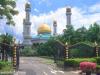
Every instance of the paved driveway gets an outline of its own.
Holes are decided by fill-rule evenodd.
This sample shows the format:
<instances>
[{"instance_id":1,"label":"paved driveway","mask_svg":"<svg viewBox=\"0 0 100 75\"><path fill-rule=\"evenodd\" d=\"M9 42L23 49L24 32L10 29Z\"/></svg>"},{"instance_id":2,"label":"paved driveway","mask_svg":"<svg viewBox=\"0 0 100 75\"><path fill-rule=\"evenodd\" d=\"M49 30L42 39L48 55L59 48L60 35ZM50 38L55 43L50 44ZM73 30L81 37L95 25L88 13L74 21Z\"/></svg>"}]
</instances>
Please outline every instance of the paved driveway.
<instances>
[{"instance_id":1,"label":"paved driveway","mask_svg":"<svg viewBox=\"0 0 100 75\"><path fill-rule=\"evenodd\" d=\"M57 68L57 66L56 68L54 64L50 64L48 61L52 62L49 60L37 57L21 57L20 62L20 67L19 71L14 74L17 75L79 75L78 72L80 71L63 71Z\"/></svg>"}]
</instances>

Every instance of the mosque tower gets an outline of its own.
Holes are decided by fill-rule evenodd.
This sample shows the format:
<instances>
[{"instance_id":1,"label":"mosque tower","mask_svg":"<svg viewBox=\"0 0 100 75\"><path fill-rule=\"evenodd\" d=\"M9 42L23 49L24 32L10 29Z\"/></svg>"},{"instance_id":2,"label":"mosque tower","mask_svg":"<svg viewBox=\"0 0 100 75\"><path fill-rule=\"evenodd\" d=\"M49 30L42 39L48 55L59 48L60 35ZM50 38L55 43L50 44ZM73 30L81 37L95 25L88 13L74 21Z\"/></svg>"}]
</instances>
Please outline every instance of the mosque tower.
<instances>
[{"instance_id":1,"label":"mosque tower","mask_svg":"<svg viewBox=\"0 0 100 75\"><path fill-rule=\"evenodd\" d=\"M71 8L69 7L66 8L66 13L67 21L67 25L71 25L71 16L72 12L71 14Z\"/></svg>"},{"instance_id":2,"label":"mosque tower","mask_svg":"<svg viewBox=\"0 0 100 75\"><path fill-rule=\"evenodd\" d=\"M53 24L53 34L54 36L57 35L57 23L54 19Z\"/></svg>"},{"instance_id":3,"label":"mosque tower","mask_svg":"<svg viewBox=\"0 0 100 75\"><path fill-rule=\"evenodd\" d=\"M31 28L30 15L31 10L30 3L28 1L25 5L25 9L26 15L25 19L23 21L23 36L24 40L23 41L23 45L32 45L30 31L31 33Z\"/></svg>"}]
</instances>

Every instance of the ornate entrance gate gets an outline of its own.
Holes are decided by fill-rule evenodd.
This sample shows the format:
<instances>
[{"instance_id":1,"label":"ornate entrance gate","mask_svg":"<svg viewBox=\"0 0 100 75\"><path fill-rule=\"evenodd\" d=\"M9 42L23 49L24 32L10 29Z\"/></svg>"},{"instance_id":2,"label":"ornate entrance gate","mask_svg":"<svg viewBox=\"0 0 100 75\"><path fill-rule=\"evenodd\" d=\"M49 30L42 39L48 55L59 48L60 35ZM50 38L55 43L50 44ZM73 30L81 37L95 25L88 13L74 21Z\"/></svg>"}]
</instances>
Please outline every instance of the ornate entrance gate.
<instances>
[{"instance_id":1,"label":"ornate entrance gate","mask_svg":"<svg viewBox=\"0 0 100 75\"><path fill-rule=\"evenodd\" d=\"M58 66L63 66L64 64L64 60L66 57L66 48L64 44L59 41L56 41L54 47L55 45L56 50L54 58L55 62Z\"/></svg>"},{"instance_id":2,"label":"ornate entrance gate","mask_svg":"<svg viewBox=\"0 0 100 75\"><path fill-rule=\"evenodd\" d=\"M21 47L20 46L15 44L11 45L10 45L6 43L0 43L0 59L5 61L9 61L7 60L9 55L10 58L12 59L10 59L13 64L13 67L16 71L19 67L19 58L20 54L19 56L20 51L19 51Z\"/></svg>"}]
</instances>

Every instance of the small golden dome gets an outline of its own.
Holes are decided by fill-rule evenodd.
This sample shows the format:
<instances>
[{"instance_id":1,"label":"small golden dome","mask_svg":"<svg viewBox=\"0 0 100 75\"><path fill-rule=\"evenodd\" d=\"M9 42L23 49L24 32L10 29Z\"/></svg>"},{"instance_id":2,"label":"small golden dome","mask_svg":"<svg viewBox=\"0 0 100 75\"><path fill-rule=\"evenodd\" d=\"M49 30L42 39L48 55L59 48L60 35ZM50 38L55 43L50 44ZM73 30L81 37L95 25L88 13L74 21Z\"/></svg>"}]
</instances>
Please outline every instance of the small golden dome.
<instances>
[{"instance_id":1,"label":"small golden dome","mask_svg":"<svg viewBox=\"0 0 100 75\"><path fill-rule=\"evenodd\" d=\"M51 27L50 29L49 25L45 24L41 24L38 29L38 34L49 33L51 33Z\"/></svg>"}]
</instances>

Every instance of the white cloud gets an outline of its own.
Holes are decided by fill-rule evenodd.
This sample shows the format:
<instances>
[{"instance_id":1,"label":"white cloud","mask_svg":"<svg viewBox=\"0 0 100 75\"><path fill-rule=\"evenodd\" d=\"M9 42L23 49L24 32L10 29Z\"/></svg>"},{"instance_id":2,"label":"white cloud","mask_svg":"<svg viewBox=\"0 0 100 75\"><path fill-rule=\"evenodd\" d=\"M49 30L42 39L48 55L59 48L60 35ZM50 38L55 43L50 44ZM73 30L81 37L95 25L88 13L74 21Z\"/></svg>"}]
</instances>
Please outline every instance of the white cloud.
<instances>
[{"instance_id":1,"label":"white cloud","mask_svg":"<svg viewBox=\"0 0 100 75\"><path fill-rule=\"evenodd\" d=\"M67 28L66 27L66 17L65 10L66 12L65 6L64 8L60 8L55 11L50 11L49 13L45 14L40 14L39 16L33 15L31 15L31 20L32 24L31 29L31 35L33 35L37 34L37 29L39 25L43 23L47 23L52 29L53 21L53 20L57 20L57 28L58 32L57 30L58 33L62 33L63 29ZM72 7L72 25L76 28L78 28L84 25L84 26L88 28L90 24L91 24L97 21L98 22L100 22L100 17L99 19L100 13L86 14L85 15L86 11L87 10L82 10L84 9L76 7ZM21 38L22 40L23 25L23 19L25 16L24 5L25 7L26 0L18 0L17 3L17 9L19 10L19 14L15 16L14 15L14 20L16 23L15 29L17 38ZM90 7L89 6L89 11L90 9L92 10L95 5L94 5Z\"/></svg>"},{"instance_id":2,"label":"white cloud","mask_svg":"<svg viewBox=\"0 0 100 75\"><path fill-rule=\"evenodd\" d=\"M35 8L34 11L38 13L39 11L39 10Z\"/></svg>"},{"instance_id":3,"label":"white cloud","mask_svg":"<svg viewBox=\"0 0 100 75\"><path fill-rule=\"evenodd\" d=\"M19 14L13 17L14 20L16 24L14 28L15 28L16 35L15 35L17 39L21 39L22 41L22 37L23 27L23 20L25 17L25 3L28 1L26 0L17 0L16 4L17 2L17 7L16 7L19 12Z\"/></svg>"},{"instance_id":4,"label":"white cloud","mask_svg":"<svg viewBox=\"0 0 100 75\"><path fill-rule=\"evenodd\" d=\"M100 3L98 3L94 5L89 8L90 12L100 12Z\"/></svg>"},{"instance_id":5,"label":"white cloud","mask_svg":"<svg viewBox=\"0 0 100 75\"><path fill-rule=\"evenodd\" d=\"M51 6L52 5L50 1L48 0L40 0L39 2L39 6L41 4L46 4L47 6Z\"/></svg>"},{"instance_id":6,"label":"white cloud","mask_svg":"<svg viewBox=\"0 0 100 75\"><path fill-rule=\"evenodd\" d=\"M57 27L58 31L56 32L61 33L62 33L63 29L67 28L66 27L66 14L65 13L66 9L64 8L60 8L55 11L51 11L50 13L46 14L42 14L38 16L32 16L32 21L33 19L32 23L33 21L32 26L33 26L32 30L36 29L35 30L35 32L36 34L36 30L41 23L46 23L50 25L53 30L52 26L53 20L53 16L55 19L56 21L57 19L57 25L58 23ZM100 13L89 14L85 14L86 12L87 11L80 9L82 8L73 7L72 10L72 24L76 29L84 25L84 26L88 28L90 24L93 24L95 22L100 21L99 14L100 16ZM34 34L34 31L32 31L33 32Z\"/></svg>"}]
</instances>

